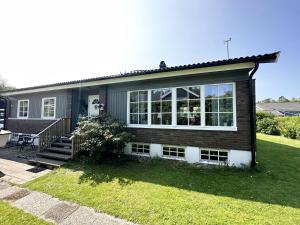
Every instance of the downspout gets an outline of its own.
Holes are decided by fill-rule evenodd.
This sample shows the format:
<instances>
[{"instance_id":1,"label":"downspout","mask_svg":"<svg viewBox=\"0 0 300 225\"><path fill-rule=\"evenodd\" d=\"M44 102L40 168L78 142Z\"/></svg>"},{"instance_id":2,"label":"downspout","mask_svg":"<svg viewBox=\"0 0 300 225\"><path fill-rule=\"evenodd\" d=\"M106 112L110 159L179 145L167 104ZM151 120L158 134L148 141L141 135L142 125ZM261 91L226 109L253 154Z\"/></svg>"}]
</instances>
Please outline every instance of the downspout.
<instances>
[{"instance_id":1,"label":"downspout","mask_svg":"<svg viewBox=\"0 0 300 225\"><path fill-rule=\"evenodd\" d=\"M259 67L259 63L257 62L255 62L255 66L254 68L249 75L248 81L249 89L249 105L250 119L250 123L251 141L251 167L255 167L256 165L256 116L255 103L254 96L253 83L253 79L252 79Z\"/></svg>"}]
</instances>

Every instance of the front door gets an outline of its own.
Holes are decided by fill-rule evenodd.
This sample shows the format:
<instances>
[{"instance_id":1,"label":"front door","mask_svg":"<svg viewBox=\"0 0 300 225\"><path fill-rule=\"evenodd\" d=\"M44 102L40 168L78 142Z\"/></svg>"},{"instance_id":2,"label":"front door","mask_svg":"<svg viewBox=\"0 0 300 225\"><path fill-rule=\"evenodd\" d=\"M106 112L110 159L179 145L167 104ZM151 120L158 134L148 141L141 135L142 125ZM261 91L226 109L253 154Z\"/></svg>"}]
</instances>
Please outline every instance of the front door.
<instances>
[{"instance_id":1,"label":"front door","mask_svg":"<svg viewBox=\"0 0 300 225\"><path fill-rule=\"evenodd\" d=\"M99 95L89 95L88 98L88 117L94 117L99 115Z\"/></svg>"}]
</instances>

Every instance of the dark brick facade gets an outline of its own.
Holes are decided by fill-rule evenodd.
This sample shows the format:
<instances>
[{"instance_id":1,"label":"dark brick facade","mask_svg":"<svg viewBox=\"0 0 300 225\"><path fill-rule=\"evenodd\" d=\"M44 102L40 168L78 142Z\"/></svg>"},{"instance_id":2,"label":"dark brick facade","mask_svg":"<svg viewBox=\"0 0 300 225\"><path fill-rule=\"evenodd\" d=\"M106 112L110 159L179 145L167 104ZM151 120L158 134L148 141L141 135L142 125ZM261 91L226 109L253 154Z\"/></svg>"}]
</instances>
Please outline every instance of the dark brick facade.
<instances>
[{"instance_id":1,"label":"dark brick facade","mask_svg":"<svg viewBox=\"0 0 300 225\"><path fill-rule=\"evenodd\" d=\"M6 124L6 129L13 132L20 133L36 134L38 133L55 121L53 120L40 120L34 119L36 120L30 119L7 119Z\"/></svg>"},{"instance_id":2,"label":"dark brick facade","mask_svg":"<svg viewBox=\"0 0 300 225\"><path fill-rule=\"evenodd\" d=\"M249 102L249 94L248 81L247 80L243 81L236 81L236 100L237 122L237 131L219 131L189 130L167 129L159 129L137 128L129 128L130 132L135 135L135 141L139 142L150 143L165 144L172 145L193 146L197 147L230 149L239 150L251 150L251 142Z\"/></svg>"}]
</instances>

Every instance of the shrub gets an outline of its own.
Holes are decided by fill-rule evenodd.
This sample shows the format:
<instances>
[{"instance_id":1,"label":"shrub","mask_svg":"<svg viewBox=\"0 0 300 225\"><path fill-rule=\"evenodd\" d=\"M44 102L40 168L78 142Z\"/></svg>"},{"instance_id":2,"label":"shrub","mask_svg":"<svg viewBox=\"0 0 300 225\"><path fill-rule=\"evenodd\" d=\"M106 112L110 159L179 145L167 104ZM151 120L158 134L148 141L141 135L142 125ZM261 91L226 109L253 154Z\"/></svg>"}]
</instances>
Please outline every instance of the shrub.
<instances>
[{"instance_id":1,"label":"shrub","mask_svg":"<svg viewBox=\"0 0 300 225\"><path fill-rule=\"evenodd\" d=\"M294 139L298 138L299 140L300 138L300 117L279 117L275 119L278 121L280 132L283 136Z\"/></svg>"},{"instance_id":2,"label":"shrub","mask_svg":"<svg viewBox=\"0 0 300 225\"><path fill-rule=\"evenodd\" d=\"M123 150L126 144L131 140L132 136L126 130L126 123L113 118L103 113L99 117L91 119L83 118L79 123L73 134L79 136L84 140L80 147L82 152L83 151L89 155L93 159L97 161L101 161L102 159L107 157L111 155L119 150Z\"/></svg>"},{"instance_id":3,"label":"shrub","mask_svg":"<svg viewBox=\"0 0 300 225\"><path fill-rule=\"evenodd\" d=\"M267 117L257 121L257 131L265 134L274 135L279 135L278 123L275 119Z\"/></svg>"},{"instance_id":4,"label":"shrub","mask_svg":"<svg viewBox=\"0 0 300 225\"><path fill-rule=\"evenodd\" d=\"M265 118L272 118L276 117L272 114L267 112L261 111L257 111L256 114L256 119L257 121L261 120Z\"/></svg>"}]
</instances>

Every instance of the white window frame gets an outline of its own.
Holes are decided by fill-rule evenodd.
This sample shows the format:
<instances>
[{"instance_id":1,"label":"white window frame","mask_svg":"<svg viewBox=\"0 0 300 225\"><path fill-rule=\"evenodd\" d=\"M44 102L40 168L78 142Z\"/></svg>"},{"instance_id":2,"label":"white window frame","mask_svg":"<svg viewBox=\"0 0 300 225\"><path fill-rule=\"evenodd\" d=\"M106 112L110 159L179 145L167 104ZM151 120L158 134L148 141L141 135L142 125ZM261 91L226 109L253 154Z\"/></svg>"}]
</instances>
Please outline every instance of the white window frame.
<instances>
[{"instance_id":1,"label":"white window frame","mask_svg":"<svg viewBox=\"0 0 300 225\"><path fill-rule=\"evenodd\" d=\"M42 98L42 102L41 117L43 119L55 119L56 117L56 97L45 97L47 98ZM47 99L54 99L54 116L52 117L45 117L44 114L44 104L45 100L49 100Z\"/></svg>"},{"instance_id":2,"label":"white window frame","mask_svg":"<svg viewBox=\"0 0 300 225\"><path fill-rule=\"evenodd\" d=\"M28 119L29 117L29 102L30 104L29 99L20 99L19 101L18 99L17 112L17 118L22 119ZM20 103L23 101L27 101L28 103L27 112L27 116L26 117L22 116L19 115L20 111Z\"/></svg>"},{"instance_id":3,"label":"white window frame","mask_svg":"<svg viewBox=\"0 0 300 225\"><path fill-rule=\"evenodd\" d=\"M148 89L148 124L130 124L130 93L137 91L146 91L145 89L141 90L137 90L127 91L127 123L129 128L148 128L171 129L195 130L207 130L230 131L237 131L236 106L236 82L226 82L224 83L211 83L199 85L199 84L192 85L188 85L176 87L165 87L153 89ZM232 95L233 103L233 126L205 126L205 85L221 85L223 84L232 84L233 90L233 97ZM200 101L201 101L200 105L201 125L196 125L192 126L186 125L177 125L177 88L191 87L193 86L200 86L201 90L201 97ZM151 125L151 91L158 89L164 89L166 88L170 88L172 92L172 125Z\"/></svg>"},{"instance_id":4,"label":"white window frame","mask_svg":"<svg viewBox=\"0 0 300 225\"><path fill-rule=\"evenodd\" d=\"M204 148L200 148L199 153L199 162L202 163L215 164L219 165L223 164L222 165L230 163L229 162L229 157L230 151L228 150L220 149ZM202 149L203 151L207 151L209 152L208 156L210 157L210 151L217 151L218 153L218 160L202 159L201 158L202 152L201 154ZM219 161L219 152L227 152L227 161Z\"/></svg>"},{"instance_id":5,"label":"white window frame","mask_svg":"<svg viewBox=\"0 0 300 225\"><path fill-rule=\"evenodd\" d=\"M186 159L186 147L182 146L168 145L163 145L162 144L161 149L162 158L171 159L181 160L185 161ZM172 155L167 156L163 154L163 150L164 152L163 148L165 147L172 148L176 148L177 156L170 156ZM179 148L184 149L184 157L178 156L178 150Z\"/></svg>"},{"instance_id":6,"label":"white window frame","mask_svg":"<svg viewBox=\"0 0 300 225\"><path fill-rule=\"evenodd\" d=\"M150 145L151 144L147 143L133 142L135 143L131 143L131 154L134 155L146 156L150 156ZM143 147L143 153L136 151L138 152L133 152L132 150L132 146L135 144L138 145L142 145ZM149 147L149 153L145 153L144 151L145 147L143 146L148 145ZM138 146L137 147L138 149Z\"/></svg>"}]
</instances>

